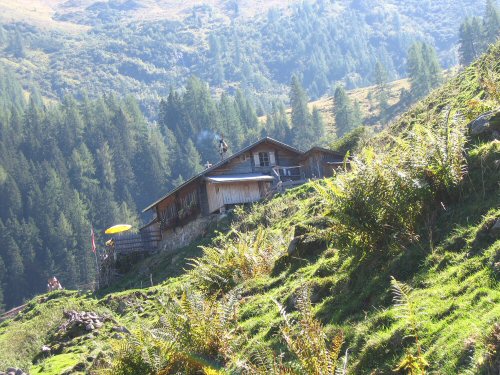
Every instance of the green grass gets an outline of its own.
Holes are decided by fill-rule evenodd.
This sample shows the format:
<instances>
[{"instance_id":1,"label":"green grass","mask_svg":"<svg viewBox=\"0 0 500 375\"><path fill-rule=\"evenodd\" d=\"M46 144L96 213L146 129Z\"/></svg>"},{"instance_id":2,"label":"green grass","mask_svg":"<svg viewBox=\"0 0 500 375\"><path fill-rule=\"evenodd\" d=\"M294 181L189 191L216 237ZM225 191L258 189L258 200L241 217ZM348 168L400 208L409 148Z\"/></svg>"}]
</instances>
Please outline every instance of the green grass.
<instances>
[{"instance_id":1,"label":"green grass","mask_svg":"<svg viewBox=\"0 0 500 375\"><path fill-rule=\"evenodd\" d=\"M81 355L76 354L72 353L67 353L53 356L44 361L43 364L38 365L31 367L30 374L58 375L65 373L78 374L83 374L85 371L74 371L75 366L81 363Z\"/></svg>"}]
</instances>

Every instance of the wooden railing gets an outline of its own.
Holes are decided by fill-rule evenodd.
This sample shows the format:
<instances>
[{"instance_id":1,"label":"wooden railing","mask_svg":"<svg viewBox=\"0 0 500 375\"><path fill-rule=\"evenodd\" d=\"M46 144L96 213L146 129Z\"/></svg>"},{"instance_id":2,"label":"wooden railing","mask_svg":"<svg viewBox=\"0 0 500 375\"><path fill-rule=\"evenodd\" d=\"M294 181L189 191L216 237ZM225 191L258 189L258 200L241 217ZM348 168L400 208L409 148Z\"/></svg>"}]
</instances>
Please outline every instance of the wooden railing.
<instances>
[{"instance_id":1,"label":"wooden railing","mask_svg":"<svg viewBox=\"0 0 500 375\"><path fill-rule=\"evenodd\" d=\"M115 251L118 256L136 253L147 252L153 252L157 250L161 237L160 230L155 227L150 226L143 229L138 233L128 233L120 235L114 238L115 247Z\"/></svg>"}]
</instances>

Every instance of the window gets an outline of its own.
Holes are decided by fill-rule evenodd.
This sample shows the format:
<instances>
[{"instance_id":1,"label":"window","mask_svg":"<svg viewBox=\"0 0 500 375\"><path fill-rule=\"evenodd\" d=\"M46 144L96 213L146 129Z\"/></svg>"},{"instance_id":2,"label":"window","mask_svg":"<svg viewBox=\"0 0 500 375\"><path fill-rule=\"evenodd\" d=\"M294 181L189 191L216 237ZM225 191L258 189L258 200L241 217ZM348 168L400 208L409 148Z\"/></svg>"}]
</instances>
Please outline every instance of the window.
<instances>
[{"instance_id":1,"label":"window","mask_svg":"<svg viewBox=\"0 0 500 375\"><path fill-rule=\"evenodd\" d=\"M261 167L268 166L270 165L270 160L269 153L267 152L259 152L259 162Z\"/></svg>"}]
</instances>

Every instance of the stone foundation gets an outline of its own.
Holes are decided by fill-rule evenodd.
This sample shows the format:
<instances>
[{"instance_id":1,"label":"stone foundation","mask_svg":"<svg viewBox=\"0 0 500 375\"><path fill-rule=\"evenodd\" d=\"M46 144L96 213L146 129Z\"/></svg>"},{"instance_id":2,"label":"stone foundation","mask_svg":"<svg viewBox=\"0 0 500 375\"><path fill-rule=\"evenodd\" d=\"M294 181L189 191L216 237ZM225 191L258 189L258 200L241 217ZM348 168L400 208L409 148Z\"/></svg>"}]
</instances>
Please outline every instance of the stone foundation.
<instances>
[{"instance_id":1,"label":"stone foundation","mask_svg":"<svg viewBox=\"0 0 500 375\"><path fill-rule=\"evenodd\" d=\"M208 215L210 216L200 217L183 226L178 227L162 232L162 239L159 245L160 251L168 252L172 252L183 247L187 246L196 240L204 236L208 233L209 229L215 227L217 223L224 215Z\"/></svg>"}]
</instances>

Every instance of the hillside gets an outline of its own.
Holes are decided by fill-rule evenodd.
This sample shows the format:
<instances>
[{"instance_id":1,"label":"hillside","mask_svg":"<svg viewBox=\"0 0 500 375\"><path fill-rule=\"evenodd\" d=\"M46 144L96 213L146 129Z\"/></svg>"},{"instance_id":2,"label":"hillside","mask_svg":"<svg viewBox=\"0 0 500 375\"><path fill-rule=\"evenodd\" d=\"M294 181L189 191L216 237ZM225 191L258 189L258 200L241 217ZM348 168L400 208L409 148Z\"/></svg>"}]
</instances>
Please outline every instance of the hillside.
<instances>
[{"instance_id":1,"label":"hillside","mask_svg":"<svg viewBox=\"0 0 500 375\"><path fill-rule=\"evenodd\" d=\"M375 124L380 121L380 109L376 100L376 94L378 89L375 85L351 90L350 89L347 93L352 103L358 102L364 119L364 123L371 125ZM335 110L335 104L332 96L326 96L308 103L309 109L317 108L320 112L326 128L330 130L335 130L335 120L334 116ZM388 104L392 107L397 107L400 102L400 98L401 90L410 90L410 83L408 79L402 79L388 83L387 87L388 95ZM266 116L262 116L258 119L264 124L266 120ZM286 112L289 117L291 113L290 108Z\"/></svg>"},{"instance_id":2,"label":"hillside","mask_svg":"<svg viewBox=\"0 0 500 375\"><path fill-rule=\"evenodd\" d=\"M496 227L500 216L500 142L494 138L499 125L500 88L500 43L481 59L414 107L357 153L349 169L329 180L313 182L247 209L235 209L230 229L205 240L201 256L194 248L185 249L177 256L160 254L140 265L117 286L96 296L74 291L55 292L32 299L19 315L0 324L0 368L21 367L33 374L90 373L128 374L132 373L279 374L334 373L334 367L347 367L348 373L367 374L403 373L492 374L500 369L500 292L499 283L500 241ZM496 109L488 127L478 125L469 130L466 124L490 109ZM152 272L154 281L165 279L157 286L145 287ZM186 261L183 256L197 258Z\"/></svg>"},{"instance_id":3,"label":"hillside","mask_svg":"<svg viewBox=\"0 0 500 375\"><path fill-rule=\"evenodd\" d=\"M312 99L324 96L337 82L344 82L350 89L372 85L374 67L377 60L384 65L391 80L406 76L406 52L414 40L425 40L436 46L443 67L447 68L457 64L455 49L460 21L467 15L478 15L484 11L472 0L431 2L403 1L343 0L338 2L314 1L309 2L287 1L206 1L201 5L193 1L112 0L108 1L82 0L43 0L14 2L5 0L0 2L0 66L16 72L20 76L26 91L39 90L45 98L60 98L69 94L79 97L85 93L93 97L105 93L133 94L138 98L149 119L155 119L159 97L167 96L171 88L182 88L192 74L209 83L216 94L222 90L232 93L239 87L253 96L260 108L269 109L269 103L279 97L284 100L293 73L299 75Z\"/></svg>"}]
</instances>

